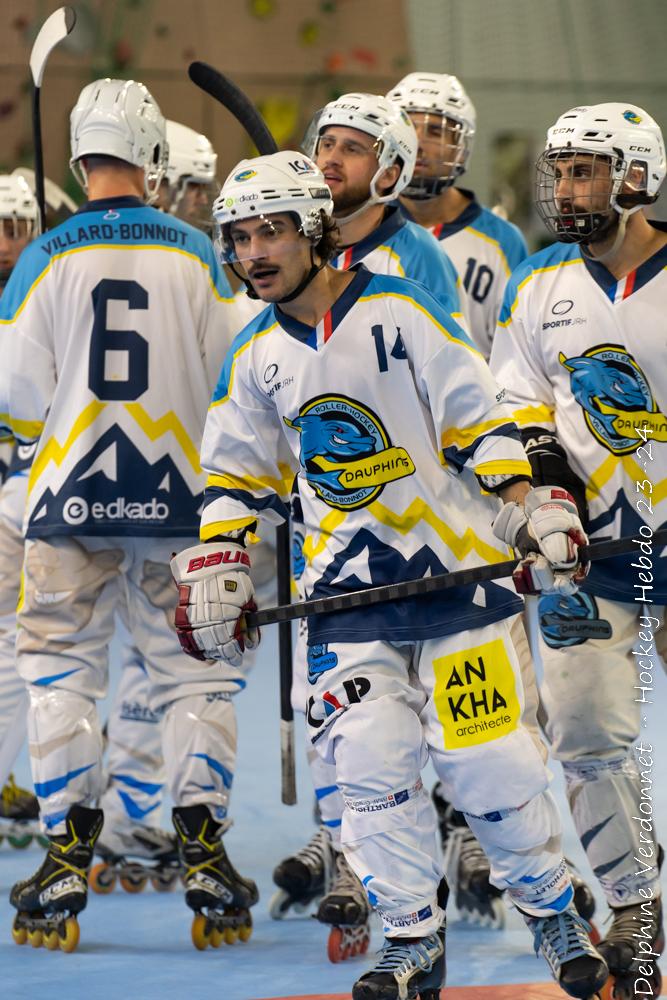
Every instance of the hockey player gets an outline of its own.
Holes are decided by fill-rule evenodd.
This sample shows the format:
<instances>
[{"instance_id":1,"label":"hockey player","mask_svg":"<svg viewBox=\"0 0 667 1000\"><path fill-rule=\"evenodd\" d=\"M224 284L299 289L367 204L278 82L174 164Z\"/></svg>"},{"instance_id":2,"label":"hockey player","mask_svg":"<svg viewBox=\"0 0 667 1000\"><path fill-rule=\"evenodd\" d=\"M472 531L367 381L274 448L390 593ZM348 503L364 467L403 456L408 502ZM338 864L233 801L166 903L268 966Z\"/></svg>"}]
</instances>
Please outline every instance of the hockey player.
<instances>
[{"instance_id":1,"label":"hockey player","mask_svg":"<svg viewBox=\"0 0 667 1000\"><path fill-rule=\"evenodd\" d=\"M656 959L664 944L656 834L642 832L641 787L633 748L639 740L642 694L638 671L667 651L662 625L667 594L666 560L650 546L651 532L665 524L667 468L667 367L664 362L663 296L667 293L667 225L648 221L642 209L655 201L666 171L664 143L659 126L646 112L629 102L578 107L562 115L548 131L546 147L537 164L537 207L556 243L528 259L509 280L491 363L513 406L537 484L558 480L575 496L582 519L593 540L629 536L638 539L637 554L595 563L580 594L542 596L539 606L544 681L541 694L547 716L546 732L554 754L563 764L568 796L578 834L613 913L613 923L599 949L608 962L619 1000L661 992ZM638 661L638 633L648 659Z\"/></svg>"},{"instance_id":2,"label":"hockey player","mask_svg":"<svg viewBox=\"0 0 667 1000\"><path fill-rule=\"evenodd\" d=\"M368 94L347 94L328 104L314 116L303 145L322 171L333 197L334 217L340 231L339 252L331 263L344 271L361 262L373 272L397 275L421 281L446 309L460 319L458 277L446 254L441 253L436 241L419 226L406 220L396 205L391 205L409 182L417 153L417 136L407 116L384 97ZM340 827L344 804L336 787L334 769L311 751L308 756L323 826L302 851L278 864L273 876L281 891L271 906L275 916L281 916L292 901L300 907L325 892L317 910L318 920L333 927L327 951L334 961L368 946L368 904L366 894L347 864L340 845ZM301 713L308 697L305 688L307 646L302 631L296 643L293 702ZM298 548L300 506L296 495L293 510L294 538Z\"/></svg>"},{"instance_id":3,"label":"hockey player","mask_svg":"<svg viewBox=\"0 0 667 1000\"><path fill-rule=\"evenodd\" d=\"M25 716L27 705L25 686L15 669L15 619L20 580L20 568L22 560L22 540L20 530L22 495L18 497L19 510L16 519L12 515L18 500L13 481L7 482L7 476L16 450L13 438L9 435L0 446L0 837L4 835L12 846L24 847L37 829L38 807L36 799L29 791L16 787L10 772L25 735ZM24 178L15 174L0 176L0 296L22 251L36 234L37 204Z\"/></svg>"},{"instance_id":4,"label":"hockey player","mask_svg":"<svg viewBox=\"0 0 667 1000\"><path fill-rule=\"evenodd\" d=\"M166 162L164 119L147 89L134 81L100 80L85 87L71 115L72 166L90 199L72 219L35 240L21 256L1 301L3 367L0 376L0 414L17 439L39 441L30 473L22 606L19 611L18 669L29 689L33 776L51 846L36 874L12 888L15 940L72 950L79 937L76 915L86 905L86 873L102 824L102 811L91 806L100 793L101 735L94 701L106 688L108 646L117 606L125 613L135 643L151 673L151 707L165 710L164 751L176 826L188 869L186 900L197 913L192 935L198 947L221 942L224 932L249 934L249 907L258 899L255 884L235 873L221 844L234 768L235 722L230 696L245 685L241 670L190 664L177 652L168 595L172 586L167 558L195 528L203 483L197 454L211 378L225 352L229 289L207 238L195 229L144 204L156 194ZM201 909L210 908L210 924Z\"/></svg>"},{"instance_id":5,"label":"hockey player","mask_svg":"<svg viewBox=\"0 0 667 1000\"><path fill-rule=\"evenodd\" d=\"M450 257L463 283L465 308L473 340L483 355L488 358L506 284L512 270L526 257L527 247L518 227L502 219L480 204L472 191L455 185L467 168L476 132L476 114L474 106L457 77L447 74L409 73L386 96L407 112L416 130L419 142L415 169L411 179L400 195L400 202L406 214L435 235Z\"/></svg>"},{"instance_id":6,"label":"hockey player","mask_svg":"<svg viewBox=\"0 0 667 1000\"><path fill-rule=\"evenodd\" d=\"M310 551L304 574L304 591L319 596L506 558L505 543L541 549L522 565L530 581L542 575L544 586L570 592L584 572L575 553L585 538L572 501L563 490L529 490L529 465L485 363L457 323L420 284L358 268L332 269L331 195L318 168L298 153L289 151L239 162L224 185L214 209L225 259L240 261L257 294L271 305L235 339L213 397L202 442L202 464L209 475L200 532L202 543L177 555L171 563L180 590L176 621L183 647L198 659L211 655L239 665L245 644L258 642L258 633L244 628L244 613L254 606L247 544L259 518L276 522L285 516L290 485L296 473ZM465 812L493 863L493 879L515 899L562 988L572 996L589 997L606 977L606 970L571 905L572 889L559 846L560 825L541 755L520 721L523 690L507 622L521 607L515 595L492 583L451 592L451 596L401 602L309 620L308 732L312 746L336 768L336 781L345 802L341 837L346 857L384 923L386 942L380 961L353 986L353 1000L435 999L444 980L444 921L435 816L419 774L430 754L451 800Z\"/></svg>"},{"instance_id":7,"label":"hockey player","mask_svg":"<svg viewBox=\"0 0 667 1000\"><path fill-rule=\"evenodd\" d=\"M216 183L217 155L206 136L178 122L166 120L166 134L169 152L167 166L156 205L160 208L209 233L212 227L211 207L219 189Z\"/></svg>"}]
</instances>

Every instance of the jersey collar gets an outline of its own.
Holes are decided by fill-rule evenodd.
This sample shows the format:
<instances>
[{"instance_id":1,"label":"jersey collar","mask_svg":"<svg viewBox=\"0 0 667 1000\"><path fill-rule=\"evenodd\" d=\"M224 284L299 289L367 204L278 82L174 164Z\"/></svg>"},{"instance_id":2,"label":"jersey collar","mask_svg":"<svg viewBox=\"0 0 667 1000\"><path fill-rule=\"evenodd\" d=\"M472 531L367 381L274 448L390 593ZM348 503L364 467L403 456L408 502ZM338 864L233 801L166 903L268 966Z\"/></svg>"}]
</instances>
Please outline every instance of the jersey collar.
<instances>
[{"instance_id":1,"label":"jersey collar","mask_svg":"<svg viewBox=\"0 0 667 1000\"><path fill-rule=\"evenodd\" d=\"M456 219L451 222L438 224L430 230L438 240L443 240L473 224L482 212L482 207L477 200L473 191L468 189L461 188L457 188L462 194L471 199L470 203L466 206ZM401 202L401 210L410 221L414 221L413 217L408 209Z\"/></svg>"},{"instance_id":2,"label":"jersey collar","mask_svg":"<svg viewBox=\"0 0 667 1000\"><path fill-rule=\"evenodd\" d=\"M667 266L667 244L623 278L619 280L599 261L590 258L582 253L581 255L588 272L612 303L617 303L625 299L645 285L662 270ZM649 221L652 227L663 232L667 232L667 222Z\"/></svg>"},{"instance_id":3,"label":"jersey collar","mask_svg":"<svg viewBox=\"0 0 667 1000\"><path fill-rule=\"evenodd\" d=\"M314 328L284 313L277 304L273 305L273 317L285 332L315 350L321 349L342 322L349 311L363 293L373 277L372 273L361 263L351 268L355 273L352 280L322 319Z\"/></svg>"},{"instance_id":4,"label":"jersey collar","mask_svg":"<svg viewBox=\"0 0 667 1000\"><path fill-rule=\"evenodd\" d=\"M348 270L362 261L367 255L378 247L388 242L401 228L405 226L406 220L397 206L392 205L387 208L382 222L369 234L361 240L351 246L342 249L338 257L338 266L342 269Z\"/></svg>"},{"instance_id":5,"label":"jersey collar","mask_svg":"<svg viewBox=\"0 0 667 1000\"><path fill-rule=\"evenodd\" d=\"M92 200L84 203L76 212L77 215L88 212L110 211L129 208L142 208L146 207L146 203L136 196L119 196Z\"/></svg>"}]
</instances>

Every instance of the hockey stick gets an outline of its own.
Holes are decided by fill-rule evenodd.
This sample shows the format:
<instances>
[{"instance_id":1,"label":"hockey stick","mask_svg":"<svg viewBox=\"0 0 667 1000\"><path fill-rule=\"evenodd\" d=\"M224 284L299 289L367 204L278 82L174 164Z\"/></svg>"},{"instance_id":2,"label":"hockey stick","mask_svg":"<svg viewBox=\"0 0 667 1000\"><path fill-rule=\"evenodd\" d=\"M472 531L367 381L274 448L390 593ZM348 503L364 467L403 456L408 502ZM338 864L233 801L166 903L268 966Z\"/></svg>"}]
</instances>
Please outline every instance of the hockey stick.
<instances>
[{"instance_id":1,"label":"hockey stick","mask_svg":"<svg viewBox=\"0 0 667 1000\"><path fill-rule=\"evenodd\" d=\"M32 47L29 64L33 80L32 120L35 157L35 195L38 207L39 223L39 231L43 232L46 227L44 172L40 100L42 80L46 64L50 54L56 46L70 34L76 22L76 12L71 6L63 6L51 14L43 24Z\"/></svg>"},{"instance_id":2,"label":"hockey stick","mask_svg":"<svg viewBox=\"0 0 667 1000\"><path fill-rule=\"evenodd\" d=\"M413 580L354 591L342 594L274 607L245 615L247 624L252 627L288 622L300 618L365 607L396 600L415 597L434 592L509 577L521 560L516 559ZM595 561L633 552L639 543L634 539L623 538L583 547L582 552L585 558ZM667 545L667 528L662 528L644 541L652 546Z\"/></svg>"},{"instance_id":3,"label":"hockey stick","mask_svg":"<svg viewBox=\"0 0 667 1000\"><path fill-rule=\"evenodd\" d=\"M276 142L260 114L246 95L228 78L206 63L197 61L190 64L188 73L192 82L219 102L233 114L244 128L262 156L279 151ZM296 788L293 709L291 703L292 673L292 637L290 621L285 618L279 625L280 720L281 750L281 797L284 804L291 805L296 804ZM277 595L281 605L289 605L291 589L291 546L288 523L278 527L276 533Z\"/></svg>"}]
</instances>

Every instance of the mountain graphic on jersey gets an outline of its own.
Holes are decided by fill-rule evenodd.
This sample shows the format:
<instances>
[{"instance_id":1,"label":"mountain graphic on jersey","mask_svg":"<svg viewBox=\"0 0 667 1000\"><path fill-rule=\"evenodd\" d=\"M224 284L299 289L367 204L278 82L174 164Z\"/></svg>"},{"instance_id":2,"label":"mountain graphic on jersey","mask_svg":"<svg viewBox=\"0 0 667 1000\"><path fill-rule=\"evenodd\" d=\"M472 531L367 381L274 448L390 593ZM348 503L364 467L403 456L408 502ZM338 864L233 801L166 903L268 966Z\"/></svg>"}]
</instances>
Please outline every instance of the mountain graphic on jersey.
<instances>
[{"instance_id":1,"label":"mountain graphic on jersey","mask_svg":"<svg viewBox=\"0 0 667 1000\"><path fill-rule=\"evenodd\" d=\"M69 475L55 494L48 487L34 504L27 531L27 537L37 537L60 533L90 535L197 535L199 511L204 491L194 496L170 456L164 455L151 465L119 427L115 425L104 434L72 469Z\"/></svg>"},{"instance_id":2,"label":"mountain graphic on jersey","mask_svg":"<svg viewBox=\"0 0 667 1000\"><path fill-rule=\"evenodd\" d=\"M573 395L583 409L586 423L596 440L616 456L635 452L645 441L638 435L637 428L642 429L655 441L667 442L667 418L659 411L647 378L632 356L622 346L606 344L589 349L582 355L568 358L561 352L558 360L570 373L570 384Z\"/></svg>"},{"instance_id":3,"label":"mountain graphic on jersey","mask_svg":"<svg viewBox=\"0 0 667 1000\"><path fill-rule=\"evenodd\" d=\"M283 418L287 426L300 432L300 462L306 473L306 479L317 495L328 505L341 510L349 510L366 506L378 497L387 483L412 475L415 471L414 463L404 448L392 446L383 424L372 410L363 404L342 395L327 394L310 400L300 408L298 416L293 419Z\"/></svg>"}]
</instances>

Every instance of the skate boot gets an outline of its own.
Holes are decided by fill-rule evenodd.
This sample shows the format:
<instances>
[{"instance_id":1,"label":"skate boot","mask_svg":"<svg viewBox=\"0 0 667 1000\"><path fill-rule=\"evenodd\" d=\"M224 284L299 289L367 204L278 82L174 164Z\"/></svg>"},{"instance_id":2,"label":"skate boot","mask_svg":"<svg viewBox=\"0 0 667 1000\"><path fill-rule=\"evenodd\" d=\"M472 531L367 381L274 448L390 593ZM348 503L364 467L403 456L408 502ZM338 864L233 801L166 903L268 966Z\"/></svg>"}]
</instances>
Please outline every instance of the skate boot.
<instances>
[{"instance_id":1,"label":"skate boot","mask_svg":"<svg viewBox=\"0 0 667 1000\"><path fill-rule=\"evenodd\" d=\"M430 1000L439 1000L441 987L445 986L445 925L435 933L421 939L385 939L385 944L374 967L363 975L353 986L352 1000Z\"/></svg>"},{"instance_id":2,"label":"skate boot","mask_svg":"<svg viewBox=\"0 0 667 1000\"><path fill-rule=\"evenodd\" d=\"M607 964L592 943L589 936L590 926L581 918L572 905L561 913L541 918L533 917L519 910L525 922L533 934L535 953L540 954L546 959L554 978L566 994L581 1000L593 1000L606 982L608 974Z\"/></svg>"},{"instance_id":3,"label":"skate boot","mask_svg":"<svg viewBox=\"0 0 667 1000\"><path fill-rule=\"evenodd\" d=\"M586 923L590 924L589 936L593 944L597 945L600 941L600 934L597 927L593 922L596 909L596 903L591 889L571 861L565 859L568 867L574 892L573 902L578 914Z\"/></svg>"},{"instance_id":4,"label":"skate boot","mask_svg":"<svg viewBox=\"0 0 667 1000\"><path fill-rule=\"evenodd\" d=\"M330 835L326 827L322 824L308 843L294 855L286 858L273 870L273 881L279 888L270 901L269 908L270 917L276 920L283 919L291 909L297 913L304 913L314 901L318 899L328 890L334 861Z\"/></svg>"},{"instance_id":5,"label":"skate boot","mask_svg":"<svg viewBox=\"0 0 667 1000\"><path fill-rule=\"evenodd\" d=\"M643 903L620 908L612 908L613 920L609 932L599 946L599 950L609 967L609 979L600 994L603 1000L635 1000L636 995L656 997L660 995L662 980L656 957L661 954L665 945L661 900L657 898ZM639 981L641 989L634 988Z\"/></svg>"},{"instance_id":6,"label":"skate boot","mask_svg":"<svg viewBox=\"0 0 667 1000\"><path fill-rule=\"evenodd\" d=\"M105 834L104 841L100 840L96 846L96 853L102 860L91 868L89 879L90 888L99 895L112 892L118 880L122 888L129 893L141 892L149 880L156 892L171 891L182 871L178 851L176 836L158 828L137 824L121 829L113 829Z\"/></svg>"},{"instance_id":7,"label":"skate boot","mask_svg":"<svg viewBox=\"0 0 667 1000\"><path fill-rule=\"evenodd\" d=\"M370 941L370 905L363 886L348 864L342 852L335 852L335 869L329 890L320 902L316 916L317 920L331 926L328 942L327 952L330 962L336 963L366 952Z\"/></svg>"},{"instance_id":8,"label":"skate boot","mask_svg":"<svg viewBox=\"0 0 667 1000\"><path fill-rule=\"evenodd\" d=\"M444 852L443 865L457 911L462 921L479 926L502 930L505 923L505 908L502 901L502 891L490 883L490 866L485 854L475 836L468 826L463 815L448 804L441 814L437 801ZM433 796L436 801L437 785Z\"/></svg>"},{"instance_id":9,"label":"skate boot","mask_svg":"<svg viewBox=\"0 0 667 1000\"><path fill-rule=\"evenodd\" d=\"M226 826L215 821L206 805L187 806L172 809L172 819L178 836L181 859L185 869L186 904L195 912L191 931L193 944L199 950L205 950L208 944L217 949L223 941L227 944L248 940L252 932L252 920L249 910L259 899L255 882L243 877L235 870L228 858L221 838Z\"/></svg>"},{"instance_id":10,"label":"skate boot","mask_svg":"<svg viewBox=\"0 0 667 1000\"><path fill-rule=\"evenodd\" d=\"M50 950L60 949L68 953L75 949L79 940L79 928L77 916L87 905L87 872L92 859L94 846L102 827L103 815L102 810L73 805L66 815L67 833L49 838L49 847L45 860L33 876L14 885L10 894L10 902L18 911L13 924L12 935L16 944L23 945L27 940L35 948L43 945Z\"/></svg>"},{"instance_id":11,"label":"skate boot","mask_svg":"<svg viewBox=\"0 0 667 1000\"><path fill-rule=\"evenodd\" d=\"M5 836L11 847L18 849L28 848L34 837L42 847L48 847L49 839L41 834L39 823L39 808L36 796L29 791L17 786L11 774L0 793L0 843Z\"/></svg>"}]
</instances>

